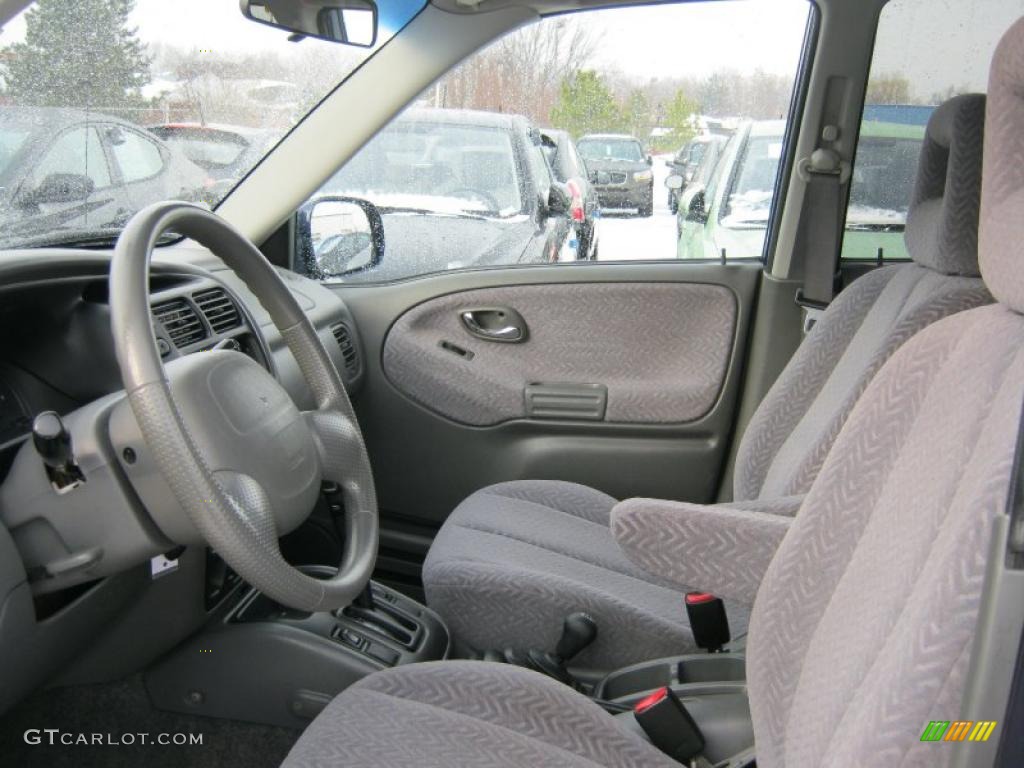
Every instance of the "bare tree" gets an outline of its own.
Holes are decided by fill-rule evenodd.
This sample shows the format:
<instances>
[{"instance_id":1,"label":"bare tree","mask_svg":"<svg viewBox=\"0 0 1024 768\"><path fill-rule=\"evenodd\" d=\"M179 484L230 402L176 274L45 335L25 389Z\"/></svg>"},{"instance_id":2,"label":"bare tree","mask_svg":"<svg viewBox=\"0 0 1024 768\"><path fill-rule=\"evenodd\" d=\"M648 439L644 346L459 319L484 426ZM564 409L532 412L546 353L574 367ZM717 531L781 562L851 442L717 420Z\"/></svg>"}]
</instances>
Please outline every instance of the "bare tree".
<instances>
[{"instance_id":1,"label":"bare tree","mask_svg":"<svg viewBox=\"0 0 1024 768\"><path fill-rule=\"evenodd\" d=\"M498 112L522 114L541 124L546 123L557 99L561 82L581 70L593 56L600 40L591 30L570 19L561 20L539 23L510 34L482 52L469 59L441 80L430 95L435 106L479 109Z\"/></svg>"}]
</instances>

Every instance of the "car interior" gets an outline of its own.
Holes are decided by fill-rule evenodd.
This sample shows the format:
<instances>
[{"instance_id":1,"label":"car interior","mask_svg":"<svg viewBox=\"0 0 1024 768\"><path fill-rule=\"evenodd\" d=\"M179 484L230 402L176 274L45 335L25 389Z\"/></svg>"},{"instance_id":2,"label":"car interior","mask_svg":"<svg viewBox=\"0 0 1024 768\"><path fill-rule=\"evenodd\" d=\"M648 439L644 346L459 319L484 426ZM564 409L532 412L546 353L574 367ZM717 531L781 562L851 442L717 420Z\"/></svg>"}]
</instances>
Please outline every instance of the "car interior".
<instances>
[{"instance_id":1,"label":"car interior","mask_svg":"<svg viewBox=\"0 0 1024 768\"><path fill-rule=\"evenodd\" d=\"M347 766L686 766L699 768L1024 765L1024 0L990 0L202 0L113 1L0 0L0 762L28 766ZM759 194L768 218L749 246L712 258L677 258L677 220L687 204L668 160L723 117L747 131L753 119L782 129L723 195ZM655 185L651 210L589 212L601 253L565 261L573 228L567 195L542 150L544 128L572 153L580 136L636 136L642 159L628 183ZM232 176L195 182L155 127L206 125L267 144ZM85 148L82 121L124 120L149 153ZM104 69L114 47L149 83ZM237 94L270 88L277 100L253 107ZM99 167L113 169L108 190L82 182ZM723 60L695 64L721 44ZM693 19L684 37L669 20ZM46 52L67 45L62 65Z\"/></svg>"}]
</instances>

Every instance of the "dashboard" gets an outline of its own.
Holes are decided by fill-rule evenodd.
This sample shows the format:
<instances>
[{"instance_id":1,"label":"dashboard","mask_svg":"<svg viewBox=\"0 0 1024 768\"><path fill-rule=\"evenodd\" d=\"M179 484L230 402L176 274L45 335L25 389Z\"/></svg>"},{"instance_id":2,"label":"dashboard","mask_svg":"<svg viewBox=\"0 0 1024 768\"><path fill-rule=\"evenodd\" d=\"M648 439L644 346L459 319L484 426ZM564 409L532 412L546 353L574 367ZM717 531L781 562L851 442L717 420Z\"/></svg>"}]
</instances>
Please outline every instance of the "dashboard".
<instances>
[{"instance_id":1,"label":"dashboard","mask_svg":"<svg viewBox=\"0 0 1024 768\"><path fill-rule=\"evenodd\" d=\"M111 333L108 282L111 253L99 250L42 249L0 253L0 680L0 712L58 673L75 676L74 665L90 663L88 647L120 615L124 642L107 644L110 654L92 665L117 677L139 669L201 626L237 580L205 545L172 548L174 542L154 524L154 507L147 507L127 475L127 454L112 442L117 419L130 419ZM150 307L156 344L166 363L211 349L233 349L250 357L274 376L301 410L314 408L313 396L270 316L243 282L210 252L187 241L155 251L150 270ZM288 270L279 273L312 323L351 395L359 391L365 368L358 332L351 314L335 293ZM83 481L64 488L52 481L28 439L35 416L49 409L61 415L72 438L75 458L84 474ZM177 564L175 578L161 578L151 567L169 552ZM134 469L143 468L144 457L140 452ZM160 497L174 503L168 488ZM147 474L162 483L155 469Z\"/></svg>"},{"instance_id":2,"label":"dashboard","mask_svg":"<svg viewBox=\"0 0 1024 768\"><path fill-rule=\"evenodd\" d=\"M9 263L0 262L0 483L9 468L13 454L29 434L34 415L49 409L63 414L122 388L110 327L109 298L106 275L110 256L101 253L81 254L35 251L30 264L18 258ZM228 348L244 353L277 377L302 409L311 406L310 396L294 362L259 302L236 276L205 252L185 252L184 256L199 255L200 266L186 259L154 261L150 285L150 303L156 343L164 362L206 350ZM335 294L292 272L281 270L286 283L314 322L350 393L355 392L362 378L362 353L352 317Z\"/></svg>"}]
</instances>

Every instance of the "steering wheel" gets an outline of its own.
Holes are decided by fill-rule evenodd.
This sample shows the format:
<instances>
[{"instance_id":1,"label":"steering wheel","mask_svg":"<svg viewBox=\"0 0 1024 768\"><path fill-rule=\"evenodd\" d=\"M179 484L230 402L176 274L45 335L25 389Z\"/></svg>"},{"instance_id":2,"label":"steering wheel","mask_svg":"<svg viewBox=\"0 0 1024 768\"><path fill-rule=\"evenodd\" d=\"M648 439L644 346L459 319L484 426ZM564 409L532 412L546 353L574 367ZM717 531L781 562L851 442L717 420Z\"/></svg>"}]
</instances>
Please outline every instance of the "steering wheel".
<instances>
[{"instance_id":1,"label":"steering wheel","mask_svg":"<svg viewBox=\"0 0 1024 768\"><path fill-rule=\"evenodd\" d=\"M111 321L117 358L127 398L155 465L196 530L243 579L284 605L306 611L330 610L347 606L364 588L372 573L378 548L377 505L370 464L360 429L339 373L310 321L275 269L252 243L215 214L197 206L179 202L161 202L140 210L128 223L116 244L110 274ZM168 230L192 238L223 260L256 295L286 342L314 396L317 410L301 413L283 387L262 366L240 352L224 350L186 356L164 365L156 346L149 301L149 265L154 244ZM324 480L336 482L343 491L346 538L338 574L325 581L308 576L286 562L278 549L278 536L298 525L312 512Z\"/></svg>"},{"instance_id":2,"label":"steering wheel","mask_svg":"<svg viewBox=\"0 0 1024 768\"><path fill-rule=\"evenodd\" d=\"M453 197L461 197L466 196L473 197L484 202L488 207L488 211L496 212L500 210L500 205L496 197L489 192L471 187L461 187L448 193Z\"/></svg>"}]
</instances>

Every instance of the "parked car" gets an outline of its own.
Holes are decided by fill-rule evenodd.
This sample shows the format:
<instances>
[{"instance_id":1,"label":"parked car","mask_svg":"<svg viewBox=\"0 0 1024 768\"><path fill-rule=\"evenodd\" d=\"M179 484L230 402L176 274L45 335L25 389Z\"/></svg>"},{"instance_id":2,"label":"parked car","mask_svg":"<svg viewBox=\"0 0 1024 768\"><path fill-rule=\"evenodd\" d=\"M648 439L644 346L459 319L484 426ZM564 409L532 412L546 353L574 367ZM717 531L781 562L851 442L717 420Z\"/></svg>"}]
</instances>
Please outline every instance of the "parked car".
<instances>
[{"instance_id":1,"label":"parked car","mask_svg":"<svg viewBox=\"0 0 1024 768\"><path fill-rule=\"evenodd\" d=\"M205 172L175 149L136 126L112 116L65 108L7 106L0 108L0 227L5 235L51 235L54 230L96 230L121 228L134 212L157 199L203 200L211 181Z\"/></svg>"},{"instance_id":2,"label":"parked car","mask_svg":"<svg viewBox=\"0 0 1024 768\"><path fill-rule=\"evenodd\" d=\"M722 157L706 183L691 182L680 194L677 218L678 258L690 259L745 258L761 256L781 153L785 124L782 120L744 123L722 151ZM861 128L843 246L844 258L877 258L880 249L885 257L895 259L908 257L902 235L924 131L923 126L867 121ZM680 177L671 177L677 187L682 187Z\"/></svg>"},{"instance_id":3,"label":"parked car","mask_svg":"<svg viewBox=\"0 0 1024 768\"><path fill-rule=\"evenodd\" d=\"M555 129L542 129L542 146L556 180L565 184L570 196L570 217L573 222L576 246L573 250L577 259L596 260L598 253L598 221L600 214L600 206L596 189L588 176L587 167L568 132Z\"/></svg>"},{"instance_id":4,"label":"parked car","mask_svg":"<svg viewBox=\"0 0 1024 768\"><path fill-rule=\"evenodd\" d=\"M342 195L369 200L380 209L389 253L402 253L402 259L385 258L372 269L375 278L385 280L453 268L499 264L558 261L573 233L568 189L554 179L541 149L541 133L522 116L454 109L415 109L406 112L377 135L320 189L320 195Z\"/></svg>"},{"instance_id":5,"label":"parked car","mask_svg":"<svg viewBox=\"0 0 1024 768\"><path fill-rule=\"evenodd\" d=\"M590 134L576 141L579 152L586 164L591 182L595 184L602 209L637 209L640 216L649 217L653 212L653 177L651 157L645 153L642 143L635 137L622 134Z\"/></svg>"},{"instance_id":6,"label":"parked car","mask_svg":"<svg viewBox=\"0 0 1024 768\"><path fill-rule=\"evenodd\" d=\"M728 144L728 137L716 136L720 141L709 143L707 149L703 154L701 160L690 179L686 179L678 174L670 174L664 182L670 196L674 196L674 203L670 197L670 209L673 214L678 214L679 197L686 194L685 190L692 185L697 188L706 188L718 167L719 162L722 158L724 149ZM677 237L679 233L679 220L677 216ZM670 166L670 161L665 163Z\"/></svg>"},{"instance_id":7,"label":"parked car","mask_svg":"<svg viewBox=\"0 0 1024 768\"><path fill-rule=\"evenodd\" d=\"M230 125L180 122L148 126L149 131L172 146L178 147L187 158L205 170L209 176L219 182L230 182L232 186L258 162L276 140L277 134L268 130Z\"/></svg>"},{"instance_id":8,"label":"parked car","mask_svg":"<svg viewBox=\"0 0 1024 768\"><path fill-rule=\"evenodd\" d=\"M699 135L690 140L671 158L665 162L671 174L680 176L683 181L683 188L694 180L699 167L703 164L705 158L709 158L713 167L728 140L728 136L708 133ZM677 212L679 192L669 187L667 194L668 207L673 215Z\"/></svg>"}]
</instances>

